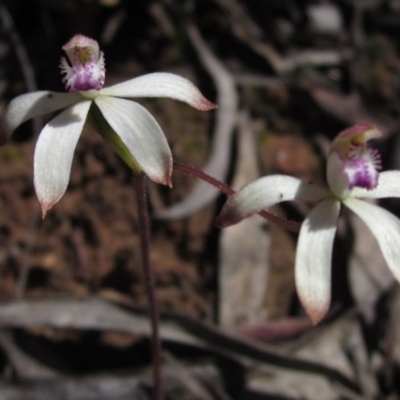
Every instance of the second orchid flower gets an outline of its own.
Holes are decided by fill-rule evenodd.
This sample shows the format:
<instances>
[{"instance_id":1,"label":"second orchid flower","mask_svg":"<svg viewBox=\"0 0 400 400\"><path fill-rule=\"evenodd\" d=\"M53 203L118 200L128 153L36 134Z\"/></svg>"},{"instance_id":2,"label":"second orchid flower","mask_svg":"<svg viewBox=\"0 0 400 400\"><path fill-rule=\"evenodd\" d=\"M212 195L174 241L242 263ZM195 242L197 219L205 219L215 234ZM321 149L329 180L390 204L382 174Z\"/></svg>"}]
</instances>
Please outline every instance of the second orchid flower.
<instances>
[{"instance_id":1,"label":"second orchid flower","mask_svg":"<svg viewBox=\"0 0 400 400\"><path fill-rule=\"evenodd\" d=\"M327 175L328 189L312 184L303 182L294 177L282 175L272 175L261 178L247 185L229 198L217 220L217 225L224 227L232 225L262 210L280 202L298 200L318 202L302 224L298 240L295 264L295 283L300 300L314 324L318 323L329 309L331 296L331 264L333 245L341 205L346 206L359 216L373 233L380 247L386 261L395 278L400 282L400 220L383 208L361 200L359 198L377 199L391 197L400 197L400 171L391 171L379 173L381 167L379 153L367 147L367 140L381 136L378 130L370 124L358 124L340 133L331 145L327 165Z\"/></svg>"}]
</instances>

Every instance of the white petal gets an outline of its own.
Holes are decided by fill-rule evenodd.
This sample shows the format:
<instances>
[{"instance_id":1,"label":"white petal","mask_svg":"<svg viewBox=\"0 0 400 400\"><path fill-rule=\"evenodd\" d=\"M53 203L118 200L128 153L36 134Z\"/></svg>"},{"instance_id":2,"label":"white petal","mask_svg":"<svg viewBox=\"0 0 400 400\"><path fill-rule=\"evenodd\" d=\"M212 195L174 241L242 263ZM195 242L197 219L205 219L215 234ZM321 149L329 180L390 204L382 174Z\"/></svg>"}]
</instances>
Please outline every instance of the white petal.
<instances>
[{"instance_id":1,"label":"white petal","mask_svg":"<svg viewBox=\"0 0 400 400\"><path fill-rule=\"evenodd\" d=\"M245 186L228 199L217 219L216 224L221 227L225 227L236 223L249 216L280 202L295 200L307 200L312 201L321 199L330 196L330 192L313 184L305 183L298 179L290 176L282 175L271 175L256 180Z\"/></svg>"},{"instance_id":2,"label":"white petal","mask_svg":"<svg viewBox=\"0 0 400 400\"><path fill-rule=\"evenodd\" d=\"M395 170L393 171L386 171L379 174L378 186L374 189L368 190L361 188L354 188L350 193L350 197L369 198L381 198L396 197L400 197L400 171Z\"/></svg>"},{"instance_id":3,"label":"white petal","mask_svg":"<svg viewBox=\"0 0 400 400\"><path fill-rule=\"evenodd\" d=\"M344 201L344 204L360 217L369 228L375 237L381 249L383 255L387 263L389 268L397 280L400 282L400 220L388 211L378 206L353 198L349 198Z\"/></svg>"},{"instance_id":4,"label":"white petal","mask_svg":"<svg viewBox=\"0 0 400 400\"><path fill-rule=\"evenodd\" d=\"M63 93L44 91L38 91L21 95L13 99L8 106L1 122L2 128L7 137L21 124L29 119L67 107L81 100L82 96L78 93Z\"/></svg>"},{"instance_id":5,"label":"white petal","mask_svg":"<svg viewBox=\"0 0 400 400\"><path fill-rule=\"evenodd\" d=\"M295 274L296 286L299 297L303 306L314 324L317 324L323 317L329 309L331 296L331 268L333 243L336 231L337 221L340 209L340 202L334 199L325 199L314 208L304 222L303 222L298 241L296 255Z\"/></svg>"},{"instance_id":6,"label":"white petal","mask_svg":"<svg viewBox=\"0 0 400 400\"><path fill-rule=\"evenodd\" d=\"M151 179L156 182L169 185L172 171L172 155L168 143L162 130L152 115L142 106L132 101L110 97L98 96L95 100L104 117L110 125L122 140L145 173Z\"/></svg>"},{"instance_id":7,"label":"white petal","mask_svg":"<svg viewBox=\"0 0 400 400\"><path fill-rule=\"evenodd\" d=\"M49 122L42 131L38 139L35 150L34 159L34 181L36 192L44 214L63 196L68 185L73 155L90 107L92 101L82 101L66 110Z\"/></svg>"},{"instance_id":8,"label":"white petal","mask_svg":"<svg viewBox=\"0 0 400 400\"><path fill-rule=\"evenodd\" d=\"M333 152L329 154L327 161L327 169L326 173L327 177L327 181L330 189L338 198L342 198L347 196L349 192L348 186L349 186L347 178L344 172L344 163L340 158L337 152Z\"/></svg>"},{"instance_id":9,"label":"white petal","mask_svg":"<svg viewBox=\"0 0 400 400\"><path fill-rule=\"evenodd\" d=\"M205 111L216 108L216 106L205 98L193 83L181 76L170 73L151 73L108 87L104 88L100 91L100 95L120 97L167 97L185 102L197 109Z\"/></svg>"}]
</instances>

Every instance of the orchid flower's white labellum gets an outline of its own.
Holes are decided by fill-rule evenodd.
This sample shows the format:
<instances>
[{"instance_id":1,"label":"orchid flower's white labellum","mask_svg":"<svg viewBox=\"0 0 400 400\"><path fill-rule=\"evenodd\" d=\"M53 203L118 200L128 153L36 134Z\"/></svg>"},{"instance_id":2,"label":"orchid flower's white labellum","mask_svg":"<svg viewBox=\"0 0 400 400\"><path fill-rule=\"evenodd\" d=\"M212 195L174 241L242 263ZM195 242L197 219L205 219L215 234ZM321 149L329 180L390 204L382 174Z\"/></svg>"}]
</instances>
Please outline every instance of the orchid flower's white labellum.
<instances>
[{"instance_id":1,"label":"orchid flower's white labellum","mask_svg":"<svg viewBox=\"0 0 400 400\"><path fill-rule=\"evenodd\" d=\"M372 150L367 147L367 141L372 138L378 138L380 134L376 127L370 124L358 124L340 133L332 143L328 158L327 179L332 191L337 197L342 199L347 197L350 190L356 187L364 188L368 190L373 190L378 185L379 171L381 167L380 155L376 150Z\"/></svg>"},{"instance_id":2,"label":"orchid flower's white labellum","mask_svg":"<svg viewBox=\"0 0 400 400\"><path fill-rule=\"evenodd\" d=\"M153 117L141 105L116 97L168 97L183 101L200 110L209 110L216 107L213 103L209 102L191 82L179 76L168 73L156 73L142 76L107 88L103 88L105 76L104 57L96 41L82 35L76 35L63 47L70 63L65 58L61 59L61 68L68 93L59 93L43 91L25 94L17 97L9 105L0 123L1 131L0 144L6 142L13 131L21 124L28 119L65 108L70 107L44 127L40 135L35 152L34 168L35 174L34 178L36 191L44 213L60 199L65 191L68 183L74 150L91 104L94 100L106 120L125 145L135 160L134 164L156 182L171 186L172 156L166 139L160 127Z\"/></svg>"},{"instance_id":3,"label":"orchid flower's white labellum","mask_svg":"<svg viewBox=\"0 0 400 400\"><path fill-rule=\"evenodd\" d=\"M67 90L71 92L94 90L99 90L104 86L105 76L105 65L103 52L100 52L98 44L95 40L89 38L82 35L76 35L65 45L62 48L66 53L71 65L71 67L65 58L61 58L60 64L61 72L66 75L63 79Z\"/></svg>"}]
</instances>

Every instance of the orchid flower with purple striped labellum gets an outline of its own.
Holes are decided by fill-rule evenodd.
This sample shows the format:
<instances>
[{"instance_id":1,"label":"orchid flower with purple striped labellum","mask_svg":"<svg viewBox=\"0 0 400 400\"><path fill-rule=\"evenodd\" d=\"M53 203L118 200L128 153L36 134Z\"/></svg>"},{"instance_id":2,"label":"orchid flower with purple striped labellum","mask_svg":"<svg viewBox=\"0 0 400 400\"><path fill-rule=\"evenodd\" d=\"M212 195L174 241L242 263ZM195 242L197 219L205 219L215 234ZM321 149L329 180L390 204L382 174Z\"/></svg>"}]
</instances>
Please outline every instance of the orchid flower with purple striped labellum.
<instances>
[{"instance_id":1,"label":"orchid flower with purple striped labellum","mask_svg":"<svg viewBox=\"0 0 400 400\"><path fill-rule=\"evenodd\" d=\"M102 134L129 166L144 173L155 182L171 186L172 156L168 143L162 130L152 115L140 104L123 98L146 97L167 97L185 102L196 109L204 111L214 109L216 105L207 100L190 81L172 73L151 73L103 89L105 78L104 56L96 41L82 35L75 35L63 48L69 61L62 57L60 65L63 78L68 93L41 91L20 95L11 101L1 121L2 135L1 141L5 142L19 125L32 118L59 110L65 109L45 126L41 132L36 145L34 157L34 179L35 189L44 214L65 194L69 180L73 156L77 144L90 109L102 120L112 134Z\"/></svg>"},{"instance_id":2,"label":"orchid flower with purple striped labellum","mask_svg":"<svg viewBox=\"0 0 400 400\"><path fill-rule=\"evenodd\" d=\"M400 220L385 209L360 199L375 199L393 197L400 197L400 171L379 172L381 166L378 152L367 147L367 140L380 137L380 133L373 125L362 123L341 132L331 144L327 162L327 176L328 188L324 188L311 183L306 183L294 177L282 175L272 175L261 178L245 186L228 199L216 221L218 226L225 227L232 225L279 202L299 200L318 202L303 222L298 239L295 264L295 282L300 301L314 324L318 323L329 309L331 298L331 266L333 243L337 228L337 222L342 204L359 216L374 234L386 261L395 278L400 282Z\"/></svg>"}]
</instances>

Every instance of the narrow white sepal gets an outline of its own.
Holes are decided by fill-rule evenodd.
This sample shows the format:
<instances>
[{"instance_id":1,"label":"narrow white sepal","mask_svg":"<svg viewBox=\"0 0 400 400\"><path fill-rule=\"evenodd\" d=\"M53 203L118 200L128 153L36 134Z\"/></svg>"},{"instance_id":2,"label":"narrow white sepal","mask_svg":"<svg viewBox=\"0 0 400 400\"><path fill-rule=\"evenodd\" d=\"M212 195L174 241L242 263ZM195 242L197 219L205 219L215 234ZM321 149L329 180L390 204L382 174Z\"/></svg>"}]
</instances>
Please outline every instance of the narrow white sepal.
<instances>
[{"instance_id":1,"label":"narrow white sepal","mask_svg":"<svg viewBox=\"0 0 400 400\"><path fill-rule=\"evenodd\" d=\"M400 220L388 211L380 207L355 198L348 198L343 203L361 218L371 231L375 237L381 249L383 255L391 271L396 279L400 282Z\"/></svg>"},{"instance_id":2,"label":"narrow white sepal","mask_svg":"<svg viewBox=\"0 0 400 400\"><path fill-rule=\"evenodd\" d=\"M137 103L127 100L112 97L98 96L95 100L104 117L121 139L145 174L154 181L162 184L169 185L172 171L172 155L168 143L162 130L152 115L143 107Z\"/></svg>"},{"instance_id":3,"label":"narrow white sepal","mask_svg":"<svg viewBox=\"0 0 400 400\"><path fill-rule=\"evenodd\" d=\"M105 96L124 97L130 98L135 97L166 97L182 101L187 103L193 107L200 110L209 110L217 107L205 98L193 83L181 76L170 73L151 73L108 87L101 89L100 94Z\"/></svg>"},{"instance_id":4,"label":"narrow white sepal","mask_svg":"<svg viewBox=\"0 0 400 400\"><path fill-rule=\"evenodd\" d=\"M377 199L379 198L400 197L400 171L394 170L396 171L386 171L379 174L378 186L371 190L356 187L351 191L349 195L350 197L365 198L373 198Z\"/></svg>"},{"instance_id":5,"label":"narrow white sepal","mask_svg":"<svg viewBox=\"0 0 400 400\"><path fill-rule=\"evenodd\" d=\"M294 177L283 175L270 175L256 180L245 186L228 199L216 221L217 225L222 227L234 224L249 216L278 203L285 201L298 200L314 201L331 196L329 191L316 185L306 183Z\"/></svg>"},{"instance_id":6,"label":"narrow white sepal","mask_svg":"<svg viewBox=\"0 0 400 400\"><path fill-rule=\"evenodd\" d=\"M302 225L299 236L296 253L295 276L296 287L301 303L314 324L317 324L323 317L329 309L331 296L331 272L332 252L334 239L337 227L337 221L340 209L340 202L332 198L328 198L321 201L311 212L305 220Z\"/></svg>"},{"instance_id":7,"label":"narrow white sepal","mask_svg":"<svg viewBox=\"0 0 400 400\"><path fill-rule=\"evenodd\" d=\"M38 92L27 93L19 96L13 99L8 106L2 120L1 124L6 133L7 137L20 125L24 122L32 118L65 108L81 100L82 96L78 93L62 93L46 91L36 91Z\"/></svg>"},{"instance_id":8,"label":"narrow white sepal","mask_svg":"<svg viewBox=\"0 0 400 400\"><path fill-rule=\"evenodd\" d=\"M64 111L48 123L41 132L36 145L34 157L34 179L35 189L44 214L55 204L60 200L66 190L69 180L73 156L77 142L81 134L91 103L91 101L84 101L70 107Z\"/></svg>"}]
</instances>

